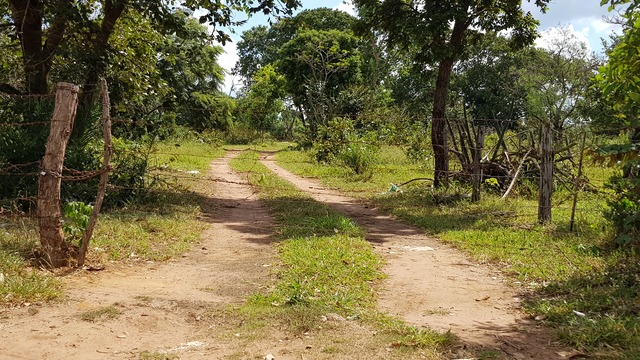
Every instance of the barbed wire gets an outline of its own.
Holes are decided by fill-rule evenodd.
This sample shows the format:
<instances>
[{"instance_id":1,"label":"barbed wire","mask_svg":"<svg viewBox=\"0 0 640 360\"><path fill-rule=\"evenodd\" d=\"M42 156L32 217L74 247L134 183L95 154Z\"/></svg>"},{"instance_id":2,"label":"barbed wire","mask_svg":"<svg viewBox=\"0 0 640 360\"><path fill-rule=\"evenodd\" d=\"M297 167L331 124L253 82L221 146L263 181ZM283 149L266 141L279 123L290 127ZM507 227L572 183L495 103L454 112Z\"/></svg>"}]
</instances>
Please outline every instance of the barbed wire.
<instances>
[{"instance_id":1,"label":"barbed wire","mask_svg":"<svg viewBox=\"0 0 640 360\"><path fill-rule=\"evenodd\" d=\"M48 99L55 98L55 93L41 94L14 94L4 93L0 92L0 98L5 98L14 100L17 99Z\"/></svg>"}]
</instances>

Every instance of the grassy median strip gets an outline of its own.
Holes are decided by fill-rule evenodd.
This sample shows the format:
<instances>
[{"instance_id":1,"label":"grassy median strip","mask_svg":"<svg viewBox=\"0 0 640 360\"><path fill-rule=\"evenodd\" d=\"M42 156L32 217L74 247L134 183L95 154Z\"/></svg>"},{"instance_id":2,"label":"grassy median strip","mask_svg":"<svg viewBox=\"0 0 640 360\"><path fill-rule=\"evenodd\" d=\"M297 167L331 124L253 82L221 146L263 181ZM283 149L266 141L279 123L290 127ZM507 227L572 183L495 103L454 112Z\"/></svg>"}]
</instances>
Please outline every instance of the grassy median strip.
<instances>
[{"instance_id":1,"label":"grassy median strip","mask_svg":"<svg viewBox=\"0 0 640 360\"><path fill-rule=\"evenodd\" d=\"M392 343L399 347L438 350L451 343L452 337L448 334L439 334L435 332L413 328L375 311L375 286L384 276L381 271L382 259L374 253L372 245L364 240L363 231L351 220L305 194L286 181L275 175L257 161L258 153L248 151L231 161L231 166L237 171L246 173L251 184L257 188L261 200L265 201L276 219L278 232L278 248L282 264L278 271L278 282L271 291L253 296L245 310L254 316L280 319L290 331L299 332L317 330L321 323L323 315L334 313L346 319L362 319L365 323L379 330L378 341Z\"/></svg>"}]
</instances>

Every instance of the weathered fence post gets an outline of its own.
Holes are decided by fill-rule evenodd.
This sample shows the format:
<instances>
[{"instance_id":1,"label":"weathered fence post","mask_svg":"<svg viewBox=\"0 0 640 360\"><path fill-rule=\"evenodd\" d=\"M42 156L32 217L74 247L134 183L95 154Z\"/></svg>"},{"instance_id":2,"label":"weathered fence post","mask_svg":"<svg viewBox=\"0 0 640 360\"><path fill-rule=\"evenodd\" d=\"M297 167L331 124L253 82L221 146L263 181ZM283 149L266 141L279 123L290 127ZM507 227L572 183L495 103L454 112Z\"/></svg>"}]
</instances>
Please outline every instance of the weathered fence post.
<instances>
[{"instance_id":1,"label":"weathered fence post","mask_svg":"<svg viewBox=\"0 0 640 360\"><path fill-rule=\"evenodd\" d=\"M112 139L111 130L110 103L107 83L105 79L101 79L102 124L104 140L103 166L96 201L86 229L83 235L80 249L77 257L78 266L83 266L84 264L89 243L98 218L107 188L110 166L110 161L112 154Z\"/></svg>"},{"instance_id":2,"label":"weathered fence post","mask_svg":"<svg viewBox=\"0 0 640 360\"><path fill-rule=\"evenodd\" d=\"M552 207L551 203L553 190L553 169L554 165L553 142L553 131L551 123L545 122L542 127L541 140L540 144L541 152L540 176L539 189L538 216L538 220L540 224L550 223L552 219Z\"/></svg>"},{"instance_id":3,"label":"weathered fence post","mask_svg":"<svg viewBox=\"0 0 640 360\"><path fill-rule=\"evenodd\" d=\"M68 83L57 83L56 88L55 105L51 123L51 128L40 170L38 196L37 200L40 235L40 241L49 266L58 267L66 265L68 258L68 249L62 230L62 219L60 197L62 173L67 143L71 134L78 104L78 87Z\"/></svg>"},{"instance_id":4,"label":"weathered fence post","mask_svg":"<svg viewBox=\"0 0 640 360\"><path fill-rule=\"evenodd\" d=\"M575 217L578 199L578 194L582 187L582 175L584 155L587 133L583 128L583 136L581 145L577 176L574 180L574 193L571 213L570 222L570 231L572 232L574 231Z\"/></svg>"},{"instance_id":5,"label":"weathered fence post","mask_svg":"<svg viewBox=\"0 0 640 360\"><path fill-rule=\"evenodd\" d=\"M481 198L482 171L481 162L483 146L484 146L484 127L480 126L477 129L475 145L473 155L473 163L472 186L472 202L479 202Z\"/></svg>"}]
</instances>

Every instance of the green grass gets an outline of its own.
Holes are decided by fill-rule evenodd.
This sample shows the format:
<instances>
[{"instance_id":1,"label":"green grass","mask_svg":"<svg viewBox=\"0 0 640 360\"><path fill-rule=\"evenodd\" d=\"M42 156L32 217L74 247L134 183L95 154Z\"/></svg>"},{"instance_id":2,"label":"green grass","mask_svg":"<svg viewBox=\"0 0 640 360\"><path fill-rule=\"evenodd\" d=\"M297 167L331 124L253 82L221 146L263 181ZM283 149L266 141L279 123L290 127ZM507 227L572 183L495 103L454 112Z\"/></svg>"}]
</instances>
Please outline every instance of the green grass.
<instances>
[{"instance_id":1,"label":"green grass","mask_svg":"<svg viewBox=\"0 0 640 360\"><path fill-rule=\"evenodd\" d=\"M371 245L364 240L362 230L353 221L322 204L313 200L290 184L272 173L261 164L256 162L257 156L256 152L245 152L230 163L236 171L247 172L249 180L258 190L260 198L266 202L277 222L280 258L281 264L277 273L278 281L270 292L254 295L242 310L252 319L268 323L265 318L276 319L296 334L319 329L321 315L331 312L355 319L361 319L378 329L380 334L376 341L396 344L399 348L436 350L444 348L452 342L452 336L410 327L396 319L375 312L375 284L384 276L381 272L382 260L374 253Z\"/></svg>"},{"instance_id":2,"label":"green grass","mask_svg":"<svg viewBox=\"0 0 640 360\"><path fill-rule=\"evenodd\" d=\"M35 249L38 239L37 224L30 220L21 220L11 221L0 219L0 259L0 304L15 304L39 302L55 299L61 295L61 284L52 274L32 267L28 260L34 258Z\"/></svg>"},{"instance_id":3,"label":"green grass","mask_svg":"<svg viewBox=\"0 0 640 360\"><path fill-rule=\"evenodd\" d=\"M190 140L188 141L171 141L156 144L151 153L150 162L150 166L160 166L167 167L173 170L186 171L199 171L203 176L208 171L211 160L224 155L224 149L216 144L211 144L196 140Z\"/></svg>"},{"instance_id":4,"label":"green grass","mask_svg":"<svg viewBox=\"0 0 640 360\"><path fill-rule=\"evenodd\" d=\"M627 250L611 248L612 229L601 213L606 206L607 190L602 186L615 170L588 165L585 169L585 173L600 193L580 192L574 233L569 231L572 195L566 190L559 190L554 196L553 225L543 226L537 224L536 184L521 186L505 200L500 200L500 194L489 189L484 189L482 201L475 204L457 194L470 193L470 189L455 182L450 189L437 191L430 188L430 182L416 183L403 187L403 193L382 194L389 188L389 183L399 183L416 177L433 177L418 166L407 160L399 148L383 148L373 177L366 181L355 181L346 171L335 166L323 166L315 163L307 153L295 151L282 152L276 158L282 166L299 175L317 177L326 185L368 200L384 210L463 250L479 261L497 264L515 280L532 290L532 296L524 304L531 315L545 315L546 323L557 329L560 337L570 345L603 358L633 359L640 351L640 258ZM574 310L585 315L575 315Z\"/></svg>"},{"instance_id":5,"label":"green grass","mask_svg":"<svg viewBox=\"0 0 640 360\"><path fill-rule=\"evenodd\" d=\"M206 205L206 197L210 184L206 178L210 162L215 158L224 155L224 150L219 146L195 140L188 141L174 141L156 144L150 160L155 166L164 169L161 173L172 186L153 190L141 201L131 202L128 206L102 214L91 245L95 256L116 260L132 259L141 260L164 261L187 251L192 243L197 240L207 226L198 216ZM197 174L186 173L197 170Z\"/></svg>"}]
</instances>

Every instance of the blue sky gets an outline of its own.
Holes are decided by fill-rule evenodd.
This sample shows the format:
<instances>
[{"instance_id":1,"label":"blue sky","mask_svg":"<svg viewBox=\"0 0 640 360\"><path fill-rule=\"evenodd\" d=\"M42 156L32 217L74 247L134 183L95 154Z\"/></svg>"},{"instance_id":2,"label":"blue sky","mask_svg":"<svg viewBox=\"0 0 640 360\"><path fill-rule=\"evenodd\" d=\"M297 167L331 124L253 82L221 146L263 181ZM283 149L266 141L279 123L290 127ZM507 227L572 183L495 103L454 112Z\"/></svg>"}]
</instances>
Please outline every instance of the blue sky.
<instances>
[{"instance_id":1,"label":"blue sky","mask_svg":"<svg viewBox=\"0 0 640 360\"><path fill-rule=\"evenodd\" d=\"M591 51L602 52L602 48L600 38L607 38L612 31L620 32L620 26L608 24L603 17L615 15L615 13L607 13L607 7L600 7L600 0L552 0L548 7L547 14L540 13L534 5L526 1L523 6L526 11L531 11L540 22L540 30L543 36L537 41L538 46L544 47L546 40L554 35L554 28L561 27L569 28L579 39L585 42ZM233 68L237 59L235 44L240 38L241 32L257 25L268 25L267 16L257 15L250 19L244 26L235 29L236 34L230 34L235 42L224 45L225 53L219 59L220 64L227 70ZM342 0L328 0L324 1L312 0L302 0L302 8L297 10L321 7L336 8L354 14L353 7ZM225 92L229 92L233 83L237 84L239 80L227 75L224 88ZM238 19L247 18L242 15L238 15Z\"/></svg>"}]
</instances>

